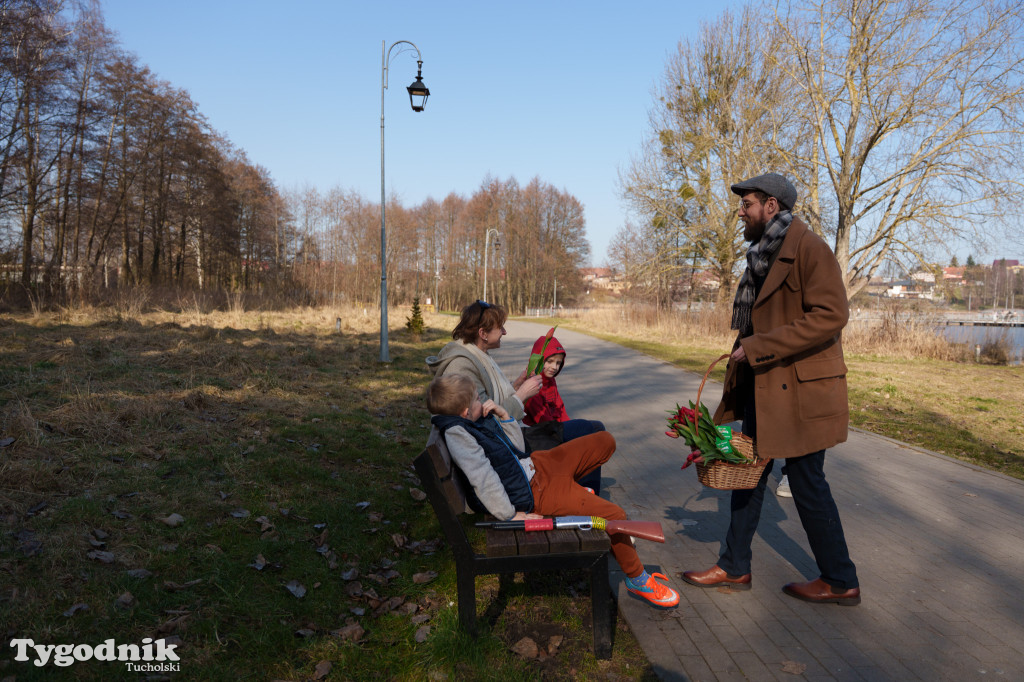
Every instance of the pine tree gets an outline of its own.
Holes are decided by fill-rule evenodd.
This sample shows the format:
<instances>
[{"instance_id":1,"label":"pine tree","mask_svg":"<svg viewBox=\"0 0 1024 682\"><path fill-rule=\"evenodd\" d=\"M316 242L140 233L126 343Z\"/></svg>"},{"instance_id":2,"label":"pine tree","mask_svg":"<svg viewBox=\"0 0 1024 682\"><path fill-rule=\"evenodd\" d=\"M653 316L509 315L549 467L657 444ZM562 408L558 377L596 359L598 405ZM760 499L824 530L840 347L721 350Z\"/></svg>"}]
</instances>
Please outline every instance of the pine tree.
<instances>
[{"instance_id":1,"label":"pine tree","mask_svg":"<svg viewBox=\"0 0 1024 682\"><path fill-rule=\"evenodd\" d=\"M415 335L421 335L425 329L425 324L421 312L418 297L414 297L411 313L411 316L407 318L406 328Z\"/></svg>"}]
</instances>

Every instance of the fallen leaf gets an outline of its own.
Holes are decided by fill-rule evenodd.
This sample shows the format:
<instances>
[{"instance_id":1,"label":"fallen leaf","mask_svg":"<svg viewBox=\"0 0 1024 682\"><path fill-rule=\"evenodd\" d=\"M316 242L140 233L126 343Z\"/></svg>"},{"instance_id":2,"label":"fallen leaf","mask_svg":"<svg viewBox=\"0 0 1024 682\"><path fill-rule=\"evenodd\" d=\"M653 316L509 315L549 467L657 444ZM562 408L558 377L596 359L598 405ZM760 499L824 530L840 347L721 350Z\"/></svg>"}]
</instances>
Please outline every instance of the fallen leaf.
<instances>
[{"instance_id":1,"label":"fallen leaf","mask_svg":"<svg viewBox=\"0 0 1024 682\"><path fill-rule=\"evenodd\" d=\"M410 488L409 491L412 498L416 501L422 501L426 499L426 494L421 490L417 488Z\"/></svg>"},{"instance_id":2,"label":"fallen leaf","mask_svg":"<svg viewBox=\"0 0 1024 682\"><path fill-rule=\"evenodd\" d=\"M307 628L297 630L294 634L299 637L307 638L315 635L315 630Z\"/></svg>"},{"instance_id":3,"label":"fallen leaf","mask_svg":"<svg viewBox=\"0 0 1024 682\"><path fill-rule=\"evenodd\" d=\"M538 646L534 640L528 637L523 637L510 648L515 653L524 658L533 659L537 658L539 651Z\"/></svg>"},{"instance_id":4,"label":"fallen leaf","mask_svg":"<svg viewBox=\"0 0 1024 682\"><path fill-rule=\"evenodd\" d=\"M130 577L136 579L144 579L152 576L154 574L149 570L142 568L137 569L132 569L125 572Z\"/></svg>"},{"instance_id":5,"label":"fallen leaf","mask_svg":"<svg viewBox=\"0 0 1024 682\"><path fill-rule=\"evenodd\" d=\"M44 509L48 506L48 502L44 500L44 501L38 503L26 511L26 516L34 516Z\"/></svg>"},{"instance_id":6,"label":"fallen leaf","mask_svg":"<svg viewBox=\"0 0 1024 682\"><path fill-rule=\"evenodd\" d=\"M346 581L351 581L356 579L359 575L359 571L357 567L352 567L346 571L341 574L342 579Z\"/></svg>"},{"instance_id":7,"label":"fallen leaf","mask_svg":"<svg viewBox=\"0 0 1024 682\"><path fill-rule=\"evenodd\" d=\"M350 597L358 597L363 594L363 590L361 582L357 581L353 581L346 585L345 589L345 593Z\"/></svg>"},{"instance_id":8,"label":"fallen leaf","mask_svg":"<svg viewBox=\"0 0 1024 682\"><path fill-rule=\"evenodd\" d=\"M79 603L73 605L67 610L62 614L66 617L70 617L79 611L84 611L89 609L88 604L84 603Z\"/></svg>"},{"instance_id":9,"label":"fallen leaf","mask_svg":"<svg viewBox=\"0 0 1024 682\"><path fill-rule=\"evenodd\" d=\"M203 579L196 579L183 584L172 581L164 581L164 587L167 591L174 592L184 590L201 583Z\"/></svg>"},{"instance_id":10,"label":"fallen leaf","mask_svg":"<svg viewBox=\"0 0 1024 682\"><path fill-rule=\"evenodd\" d=\"M116 510L111 513L113 517L120 519L132 519L132 514L128 513L121 510Z\"/></svg>"},{"instance_id":11,"label":"fallen leaf","mask_svg":"<svg viewBox=\"0 0 1024 682\"><path fill-rule=\"evenodd\" d=\"M315 668L315 673L313 677L314 680L322 680L329 674L332 668L332 662L325 660L318 662Z\"/></svg>"},{"instance_id":12,"label":"fallen leaf","mask_svg":"<svg viewBox=\"0 0 1024 682\"><path fill-rule=\"evenodd\" d=\"M130 608L136 604L136 598L131 593L126 591L127 592L122 593L115 602L115 606L119 608L126 609Z\"/></svg>"},{"instance_id":13,"label":"fallen leaf","mask_svg":"<svg viewBox=\"0 0 1024 682\"><path fill-rule=\"evenodd\" d=\"M415 573L412 578L414 584L425 584L430 582L437 578L438 573L431 571Z\"/></svg>"},{"instance_id":14,"label":"fallen leaf","mask_svg":"<svg viewBox=\"0 0 1024 682\"><path fill-rule=\"evenodd\" d=\"M414 616L410 619L413 624L422 624L428 622L433 617L429 614L424 614L419 614Z\"/></svg>"},{"instance_id":15,"label":"fallen leaf","mask_svg":"<svg viewBox=\"0 0 1024 682\"><path fill-rule=\"evenodd\" d=\"M285 588L293 594L297 598L302 598L306 593L306 588L300 583L296 580L293 580L285 585Z\"/></svg>"},{"instance_id":16,"label":"fallen leaf","mask_svg":"<svg viewBox=\"0 0 1024 682\"><path fill-rule=\"evenodd\" d=\"M116 559L113 553L108 551L94 550L87 553L88 558L97 560L107 564L111 563Z\"/></svg>"},{"instance_id":17,"label":"fallen leaf","mask_svg":"<svg viewBox=\"0 0 1024 682\"><path fill-rule=\"evenodd\" d=\"M0 440L0 447L7 447L15 442L16 438L12 437L6 437Z\"/></svg>"},{"instance_id":18,"label":"fallen leaf","mask_svg":"<svg viewBox=\"0 0 1024 682\"><path fill-rule=\"evenodd\" d=\"M419 609L418 605L412 602L404 602L401 606L394 610L395 613L406 616L411 616L416 613Z\"/></svg>"},{"instance_id":19,"label":"fallen leaf","mask_svg":"<svg viewBox=\"0 0 1024 682\"><path fill-rule=\"evenodd\" d=\"M164 622L158 626L157 631L158 634L168 634L173 632L184 625L189 616L188 612Z\"/></svg>"},{"instance_id":20,"label":"fallen leaf","mask_svg":"<svg viewBox=\"0 0 1024 682\"><path fill-rule=\"evenodd\" d=\"M100 529L93 529L91 532L92 536L98 540L103 541L107 540L109 538L109 534L104 531Z\"/></svg>"},{"instance_id":21,"label":"fallen leaf","mask_svg":"<svg viewBox=\"0 0 1024 682\"><path fill-rule=\"evenodd\" d=\"M555 655L560 646L563 641L564 637L561 635L553 635L548 642L547 649L547 653L552 656Z\"/></svg>"},{"instance_id":22,"label":"fallen leaf","mask_svg":"<svg viewBox=\"0 0 1024 682\"><path fill-rule=\"evenodd\" d=\"M232 517L241 519L246 518L250 516L250 512L245 509L236 509L229 513Z\"/></svg>"},{"instance_id":23,"label":"fallen leaf","mask_svg":"<svg viewBox=\"0 0 1024 682\"><path fill-rule=\"evenodd\" d=\"M184 523L184 519L181 515L176 513L172 513L166 517L157 519L169 527L174 528L179 526Z\"/></svg>"},{"instance_id":24,"label":"fallen leaf","mask_svg":"<svg viewBox=\"0 0 1024 682\"><path fill-rule=\"evenodd\" d=\"M431 631L431 627L427 625L418 628L414 636L417 643L423 643L428 637Z\"/></svg>"},{"instance_id":25,"label":"fallen leaf","mask_svg":"<svg viewBox=\"0 0 1024 682\"><path fill-rule=\"evenodd\" d=\"M260 516L255 519L256 522L261 524L261 531L265 532L269 530L274 528L273 523L265 516Z\"/></svg>"},{"instance_id":26,"label":"fallen leaf","mask_svg":"<svg viewBox=\"0 0 1024 682\"><path fill-rule=\"evenodd\" d=\"M785 661L780 669L784 672L797 675L802 675L806 670L807 666L804 664L792 661Z\"/></svg>"},{"instance_id":27,"label":"fallen leaf","mask_svg":"<svg viewBox=\"0 0 1024 682\"><path fill-rule=\"evenodd\" d=\"M371 503L368 501L361 501L356 504L355 507L359 510L365 509L365 508L369 507Z\"/></svg>"},{"instance_id":28,"label":"fallen leaf","mask_svg":"<svg viewBox=\"0 0 1024 682\"><path fill-rule=\"evenodd\" d=\"M336 636L340 637L342 640L353 641L357 641L362 638L366 631L357 623L352 623L332 632Z\"/></svg>"},{"instance_id":29,"label":"fallen leaf","mask_svg":"<svg viewBox=\"0 0 1024 682\"><path fill-rule=\"evenodd\" d=\"M393 542L397 548L401 548L407 543L408 539L407 537L401 534L392 534L391 538Z\"/></svg>"},{"instance_id":30,"label":"fallen leaf","mask_svg":"<svg viewBox=\"0 0 1024 682\"><path fill-rule=\"evenodd\" d=\"M262 554L258 554L253 563L249 564L249 567L255 568L256 570L261 571L266 567L267 563L266 559L264 558Z\"/></svg>"}]
</instances>

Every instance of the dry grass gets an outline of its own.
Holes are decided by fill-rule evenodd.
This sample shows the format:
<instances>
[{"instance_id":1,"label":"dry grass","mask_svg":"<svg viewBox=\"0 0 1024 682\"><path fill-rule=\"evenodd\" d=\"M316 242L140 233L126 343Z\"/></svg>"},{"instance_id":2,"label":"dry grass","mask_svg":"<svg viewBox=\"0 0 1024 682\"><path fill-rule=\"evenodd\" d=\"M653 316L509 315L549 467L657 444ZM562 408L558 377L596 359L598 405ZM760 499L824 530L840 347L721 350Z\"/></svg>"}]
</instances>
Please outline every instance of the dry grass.
<instances>
[{"instance_id":1,"label":"dry grass","mask_svg":"<svg viewBox=\"0 0 1024 682\"><path fill-rule=\"evenodd\" d=\"M928 324L917 321L898 308L890 308L880 321L850 324L842 335L848 369L852 425L1024 479L1024 429L1020 421L1020 405L1024 403L1024 366L1004 366L1009 354L1005 341L994 340L983 347L979 363L966 345L949 343ZM557 322L637 349L691 371L704 373L711 359L730 350L736 334L728 329L728 318L710 311L688 314L658 313L652 309L611 306ZM720 362L712 376L720 381L725 371Z\"/></svg>"}]
</instances>

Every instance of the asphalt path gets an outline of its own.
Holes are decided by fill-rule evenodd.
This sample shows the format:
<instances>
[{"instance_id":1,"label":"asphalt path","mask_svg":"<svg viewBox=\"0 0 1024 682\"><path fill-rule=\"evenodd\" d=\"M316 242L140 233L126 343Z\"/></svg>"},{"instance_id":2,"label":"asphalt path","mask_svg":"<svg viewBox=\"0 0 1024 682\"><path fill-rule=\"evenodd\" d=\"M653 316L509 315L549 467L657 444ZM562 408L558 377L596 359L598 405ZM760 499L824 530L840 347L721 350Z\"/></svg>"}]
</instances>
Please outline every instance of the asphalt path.
<instances>
[{"instance_id":1,"label":"asphalt path","mask_svg":"<svg viewBox=\"0 0 1024 682\"><path fill-rule=\"evenodd\" d=\"M753 590L743 592L690 586L679 578L681 571L710 568L718 558L728 524L729 493L701 487L694 469L680 470L686 454L679 441L665 437L667 411L696 398L701 376L614 344L562 329L556 334L567 350L567 362L557 381L570 416L602 420L617 441L617 452L602 470L602 495L623 507L631 518L661 521L666 533L666 544L638 541L638 551L648 570L665 573L682 597L677 608L660 610L625 592L618 567L612 573L621 617L627 621L658 675L665 680L1024 680L1024 482L880 436L853 429L847 442L827 451L826 470L861 584L862 603L855 607L809 604L784 595L782 585L819 577L792 500L768 494L753 548ZM525 367L533 341L548 330L547 326L510 320L501 348L491 353L512 379ZM701 399L713 412L721 396L721 385L708 381ZM769 488L780 475L776 465Z\"/></svg>"}]
</instances>

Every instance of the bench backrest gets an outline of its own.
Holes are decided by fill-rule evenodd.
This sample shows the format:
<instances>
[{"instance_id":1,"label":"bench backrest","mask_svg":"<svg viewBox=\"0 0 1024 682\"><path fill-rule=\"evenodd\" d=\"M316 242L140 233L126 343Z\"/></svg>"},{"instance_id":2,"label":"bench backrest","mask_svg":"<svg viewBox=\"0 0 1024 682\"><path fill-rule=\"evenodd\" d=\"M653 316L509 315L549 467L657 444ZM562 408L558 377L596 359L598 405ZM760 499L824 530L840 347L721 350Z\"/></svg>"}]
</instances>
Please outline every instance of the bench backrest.
<instances>
[{"instance_id":1,"label":"bench backrest","mask_svg":"<svg viewBox=\"0 0 1024 682\"><path fill-rule=\"evenodd\" d=\"M435 427L431 432L424 450L414 461L414 466L420 478L428 499L433 507L451 548L457 557L463 554L472 554L467 536L458 515L471 511L467 508L465 495L458 477L454 475L454 469L449 452L443 438Z\"/></svg>"}]
</instances>

